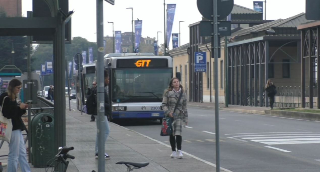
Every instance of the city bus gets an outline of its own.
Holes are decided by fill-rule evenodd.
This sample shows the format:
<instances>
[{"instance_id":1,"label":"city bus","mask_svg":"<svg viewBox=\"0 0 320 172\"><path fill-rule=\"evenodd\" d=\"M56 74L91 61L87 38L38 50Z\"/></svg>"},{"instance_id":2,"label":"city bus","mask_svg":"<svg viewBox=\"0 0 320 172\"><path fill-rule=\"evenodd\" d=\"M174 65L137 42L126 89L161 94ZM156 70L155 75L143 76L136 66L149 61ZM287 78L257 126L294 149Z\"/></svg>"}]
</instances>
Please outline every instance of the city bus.
<instances>
[{"instance_id":1,"label":"city bus","mask_svg":"<svg viewBox=\"0 0 320 172\"><path fill-rule=\"evenodd\" d=\"M168 56L156 56L151 53L116 53L105 55L104 60L105 69L109 71L110 85L111 90L109 90L112 103L112 112L109 119L159 119L161 124L164 113L161 106L163 94L169 83L173 75L173 67L172 57Z\"/></svg>"},{"instance_id":2,"label":"city bus","mask_svg":"<svg viewBox=\"0 0 320 172\"><path fill-rule=\"evenodd\" d=\"M76 100L77 108L78 110L82 110L83 105L84 106L86 99L86 95L88 88L91 88L92 86L93 81L96 81L95 67L95 63L91 63L91 64L84 64L81 73L81 80L78 75L78 71L74 72L74 79L76 83L75 85L76 95Z\"/></svg>"}]
</instances>

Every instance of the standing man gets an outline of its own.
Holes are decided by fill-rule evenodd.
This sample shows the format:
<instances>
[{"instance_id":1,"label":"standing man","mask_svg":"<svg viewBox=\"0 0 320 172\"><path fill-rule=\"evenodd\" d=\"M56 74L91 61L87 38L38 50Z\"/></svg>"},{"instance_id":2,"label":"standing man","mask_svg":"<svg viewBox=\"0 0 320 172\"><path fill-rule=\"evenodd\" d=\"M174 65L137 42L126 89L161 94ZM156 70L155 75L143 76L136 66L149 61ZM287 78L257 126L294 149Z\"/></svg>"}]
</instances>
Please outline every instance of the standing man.
<instances>
[{"instance_id":1,"label":"standing man","mask_svg":"<svg viewBox=\"0 0 320 172\"><path fill-rule=\"evenodd\" d=\"M107 138L109 134L109 125L107 116L109 115L110 111L109 97L108 93L109 95L108 89L109 91L109 76L107 71L105 69L104 73L104 77L105 91L105 97L104 95L105 101L105 105L104 103L105 110L105 114L104 118L105 124L105 142L107 141ZM98 156L98 131L97 134L96 138L95 153L95 157L97 160ZM100 123L99 116L98 114L96 118L97 119L96 122L97 130L99 129L98 126L99 121ZM105 155L105 159L110 159L110 157L106 152Z\"/></svg>"},{"instance_id":2,"label":"standing man","mask_svg":"<svg viewBox=\"0 0 320 172\"><path fill-rule=\"evenodd\" d=\"M94 122L95 120L95 115L97 115L97 92L96 83L95 80L92 84L92 89L88 88L87 97L86 105L87 109L87 114L91 114L91 121L89 122Z\"/></svg>"}]
</instances>

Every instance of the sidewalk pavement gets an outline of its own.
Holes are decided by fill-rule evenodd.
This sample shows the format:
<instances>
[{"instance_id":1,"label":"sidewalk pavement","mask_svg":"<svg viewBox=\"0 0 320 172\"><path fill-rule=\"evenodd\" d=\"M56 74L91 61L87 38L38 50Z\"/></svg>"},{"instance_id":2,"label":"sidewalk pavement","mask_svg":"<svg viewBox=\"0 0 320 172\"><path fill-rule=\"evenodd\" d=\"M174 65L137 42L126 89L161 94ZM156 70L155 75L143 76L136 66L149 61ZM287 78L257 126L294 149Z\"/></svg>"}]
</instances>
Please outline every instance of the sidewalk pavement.
<instances>
[{"instance_id":1,"label":"sidewalk pavement","mask_svg":"<svg viewBox=\"0 0 320 172\"><path fill-rule=\"evenodd\" d=\"M265 110L270 110L270 108L268 107L260 107L248 106L232 105L228 105L228 107L225 107L225 104L219 104L219 109L222 110L238 112L246 113L257 114L265 114ZM215 103L211 103L205 102L202 103L198 102L188 102L187 106L192 107L197 107L211 109L215 109Z\"/></svg>"},{"instance_id":2,"label":"sidewalk pavement","mask_svg":"<svg viewBox=\"0 0 320 172\"><path fill-rule=\"evenodd\" d=\"M194 172L198 171L205 172L215 172L216 170L215 164L203 160L185 152L183 159L174 159L170 158L171 150L170 146L164 143L138 133L134 131L110 122L110 133L106 145L106 152L110 155L111 159L109 160L105 160L105 172L124 172L127 170L125 165L119 165L115 163L120 161L143 162L149 162L150 164L144 168L132 170L135 172ZM66 111L66 132L67 146L73 146L74 150L70 151L70 154L76 157L75 159L70 161L68 172L90 172L94 170L98 172L98 161L94 155L96 132L96 122L90 122L90 116L85 114L81 115L79 111ZM8 145L6 142L0 150L0 155L8 154ZM43 168L31 168L32 172L42 172L46 170ZM7 157L5 157L0 159L1 163L7 161ZM230 171L222 168L220 172L230 172ZM160 131L160 124L159 126L159 133Z\"/></svg>"}]
</instances>

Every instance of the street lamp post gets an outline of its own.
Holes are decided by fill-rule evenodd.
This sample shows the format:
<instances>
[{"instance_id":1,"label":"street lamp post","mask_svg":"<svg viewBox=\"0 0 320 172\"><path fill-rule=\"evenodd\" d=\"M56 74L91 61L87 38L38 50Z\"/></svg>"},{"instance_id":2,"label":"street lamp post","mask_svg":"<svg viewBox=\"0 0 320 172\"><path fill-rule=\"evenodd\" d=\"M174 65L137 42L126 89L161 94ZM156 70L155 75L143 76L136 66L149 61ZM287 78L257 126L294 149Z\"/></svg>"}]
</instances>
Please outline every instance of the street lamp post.
<instances>
[{"instance_id":1,"label":"street lamp post","mask_svg":"<svg viewBox=\"0 0 320 172\"><path fill-rule=\"evenodd\" d=\"M163 33L161 31L157 31L157 43L159 43L158 36L159 33Z\"/></svg>"},{"instance_id":2,"label":"street lamp post","mask_svg":"<svg viewBox=\"0 0 320 172\"><path fill-rule=\"evenodd\" d=\"M164 1L164 54L163 54L165 57L166 53L167 44L166 33L166 23L165 25L166 19L166 12L165 3L166 5L165 0Z\"/></svg>"},{"instance_id":3,"label":"street lamp post","mask_svg":"<svg viewBox=\"0 0 320 172\"><path fill-rule=\"evenodd\" d=\"M109 22L107 23L111 23L113 28L113 32L112 30L113 34L113 53L115 53L115 39L114 26L114 22Z\"/></svg>"},{"instance_id":4,"label":"street lamp post","mask_svg":"<svg viewBox=\"0 0 320 172\"><path fill-rule=\"evenodd\" d=\"M133 17L133 7L130 7L125 9L131 9L132 10L132 49L134 53L134 40L133 31L133 27L134 23L133 22L134 22Z\"/></svg>"},{"instance_id":5,"label":"street lamp post","mask_svg":"<svg viewBox=\"0 0 320 172\"><path fill-rule=\"evenodd\" d=\"M179 48L181 45L181 38L180 25L181 22L185 22L183 21L179 21Z\"/></svg>"},{"instance_id":6,"label":"street lamp post","mask_svg":"<svg viewBox=\"0 0 320 172\"><path fill-rule=\"evenodd\" d=\"M12 49L11 54L12 52L12 57L11 62L13 66L14 64L14 52L15 54L13 43L12 41Z\"/></svg>"}]
</instances>

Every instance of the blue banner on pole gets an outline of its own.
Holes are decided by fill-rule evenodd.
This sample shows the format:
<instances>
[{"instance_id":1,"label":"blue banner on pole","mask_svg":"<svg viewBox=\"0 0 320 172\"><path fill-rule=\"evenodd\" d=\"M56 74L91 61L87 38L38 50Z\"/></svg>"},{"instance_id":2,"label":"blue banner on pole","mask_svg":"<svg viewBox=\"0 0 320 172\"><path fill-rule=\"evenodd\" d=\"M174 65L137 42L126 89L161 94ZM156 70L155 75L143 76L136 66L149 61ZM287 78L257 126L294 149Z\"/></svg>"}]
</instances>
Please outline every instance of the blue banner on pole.
<instances>
[{"instance_id":1,"label":"blue banner on pole","mask_svg":"<svg viewBox=\"0 0 320 172\"><path fill-rule=\"evenodd\" d=\"M260 12L263 13L263 1L253 1L253 7L254 11Z\"/></svg>"},{"instance_id":2,"label":"blue banner on pole","mask_svg":"<svg viewBox=\"0 0 320 172\"><path fill-rule=\"evenodd\" d=\"M170 37L171 39L172 30L174 19L175 14L176 4L167 4L167 32L166 30L167 38L167 47L169 47Z\"/></svg>"},{"instance_id":3,"label":"blue banner on pole","mask_svg":"<svg viewBox=\"0 0 320 172\"><path fill-rule=\"evenodd\" d=\"M68 77L71 78L72 78L72 71L73 65L72 67L73 63L74 62L69 62L68 67Z\"/></svg>"},{"instance_id":4,"label":"blue banner on pole","mask_svg":"<svg viewBox=\"0 0 320 172\"><path fill-rule=\"evenodd\" d=\"M206 72L206 52L195 52L195 72Z\"/></svg>"},{"instance_id":5,"label":"blue banner on pole","mask_svg":"<svg viewBox=\"0 0 320 172\"><path fill-rule=\"evenodd\" d=\"M45 61L46 74L52 74L53 73L53 69L52 62L51 61L47 61L46 63Z\"/></svg>"},{"instance_id":6,"label":"blue banner on pole","mask_svg":"<svg viewBox=\"0 0 320 172\"><path fill-rule=\"evenodd\" d=\"M136 54L137 53L138 53L140 49L141 31L142 33L142 20L135 20L135 49L134 49Z\"/></svg>"},{"instance_id":7,"label":"blue banner on pole","mask_svg":"<svg viewBox=\"0 0 320 172\"><path fill-rule=\"evenodd\" d=\"M84 64L82 65L87 64L86 59L86 53L87 55L86 51L82 51L82 55L83 59L82 64Z\"/></svg>"},{"instance_id":8,"label":"blue banner on pole","mask_svg":"<svg viewBox=\"0 0 320 172\"><path fill-rule=\"evenodd\" d=\"M46 66L47 65L43 64L41 66L41 75L46 75Z\"/></svg>"},{"instance_id":9,"label":"blue banner on pole","mask_svg":"<svg viewBox=\"0 0 320 172\"><path fill-rule=\"evenodd\" d=\"M115 42L116 40L115 47L115 53L121 53L122 51L121 52L122 46L121 48L122 44L121 31L115 31Z\"/></svg>"},{"instance_id":10,"label":"blue banner on pole","mask_svg":"<svg viewBox=\"0 0 320 172\"><path fill-rule=\"evenodd\" d=\"M93 58L93 52L92 47L90 47L88 48L89 56L89 64L93 63L94 59Z\"/></svg>"},{"instance_id":11,"label":"blue banner on pole","mask_svg":"<svg viewBox=\"0 0 320 172\"><path fill-rule=\"evenodd\" d=\"M179 34L177 33L173 33L172 36L172 45L173 49L178 47Z\"/></svg>"},{"instance_id":12,"label":"blue banner on pole","mask_svg":"<svg viewBox=\"0 0 320 172\"><path fill-rule=\"evenodd\" d=\"M154 41L154 54L157 55L158 55L158 42L156 41Z\"/></svg>"}]
</instances>

